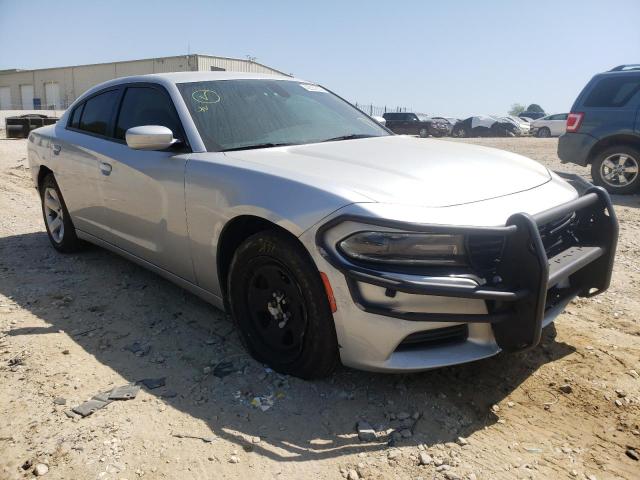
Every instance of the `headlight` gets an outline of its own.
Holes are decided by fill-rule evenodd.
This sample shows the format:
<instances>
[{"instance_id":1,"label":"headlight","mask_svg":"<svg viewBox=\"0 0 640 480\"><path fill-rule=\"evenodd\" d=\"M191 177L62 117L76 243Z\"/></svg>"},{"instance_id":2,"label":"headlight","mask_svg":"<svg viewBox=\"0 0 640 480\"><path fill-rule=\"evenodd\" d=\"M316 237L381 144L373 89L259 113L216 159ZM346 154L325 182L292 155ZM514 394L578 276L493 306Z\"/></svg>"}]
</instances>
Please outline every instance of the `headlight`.
<instances>
[{"instance_id":1,"label":"headlight","mask_svg":"<svg viewBox=\"0 0 640 480\"><path fill-rule=\"evenodd\" d=\"M348 237L340 242L338 247L349 258L360 261L390 264L423 266L422 265L436 266L441 265L465 265L464 237L460 235L415 233L377 232L359 232Z\"/></svg>"}]
</instances>

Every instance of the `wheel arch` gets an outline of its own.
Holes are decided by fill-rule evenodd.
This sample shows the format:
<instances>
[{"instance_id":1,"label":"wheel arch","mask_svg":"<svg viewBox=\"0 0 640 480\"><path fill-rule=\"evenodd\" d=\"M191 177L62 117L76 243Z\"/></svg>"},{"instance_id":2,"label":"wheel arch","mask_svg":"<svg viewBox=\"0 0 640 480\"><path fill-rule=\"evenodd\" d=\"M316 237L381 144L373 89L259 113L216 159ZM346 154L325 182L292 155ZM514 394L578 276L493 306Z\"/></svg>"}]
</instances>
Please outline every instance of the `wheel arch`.
<instances>
[{"instance_id":1,"label":"wheel arch","mask_svg":"<svg viewBox=\"0 0 640 480\"><path fill-rule=\"evenodd\" d=\"M289 230L263 217L247 214L243 214L233 218L226 223L220 234L217 244L217 268L219 283L226 311L228 311L227 298L227 281L230 267L233 256L238 247L250 236L263 231L273 230L281 232L293 239L309 254L304 246L297 236Z\"/></svg>"},{"instance_id":2,"label":"wheel arch","mask_svg":"<svg viewBox=\"0 0 640 480\"><path fill-rule=\"evenodd\" d=\"M43 181L46 176L50 174L53 175L53 171L46 166L44 165L40 165L37 176L37 186L39 191L41 190L41 186Z\"/></svg>"},{"instance_id":3,"label":"wheel arch","mask_svg":"<svg viewBox=\"0 0 640 480\"><path fill-rule=\"evenodd\" d=\"M590 150L587 164L592 164L593 162L600 153L611 146L622 145L640 149L640 137L627 134L620 134L604 138L598 141Z\"/></svg>"}]
</instances>

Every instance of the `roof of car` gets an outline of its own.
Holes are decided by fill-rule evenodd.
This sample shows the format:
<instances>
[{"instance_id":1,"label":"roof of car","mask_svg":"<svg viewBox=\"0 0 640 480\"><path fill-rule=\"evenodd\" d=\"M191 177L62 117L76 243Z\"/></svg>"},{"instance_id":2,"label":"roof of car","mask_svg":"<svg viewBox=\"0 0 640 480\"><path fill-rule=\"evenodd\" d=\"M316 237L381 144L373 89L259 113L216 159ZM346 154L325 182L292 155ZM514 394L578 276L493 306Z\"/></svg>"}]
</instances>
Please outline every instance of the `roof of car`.
<instances>
[{"instance_id":1,"label":"roof of car","mask_svg":"<svg viewBox=\"0 0 640 480\"><path fill-rule=\"evenodd\" d=\"M82 94L74 103L78 103L85 98L100 90L111 87L127 83L144 83L148 82L152 83L156 83L167 86L173 84L207 81L224 80L257 79L265 79L304 82L302 83L311 83L301 79L284 75L253 73L217 71L210 72L204 71L197 71L195 72L179 72L157 73L143 75L129 76L112 79L94 86Z\"/></svg>"},{"instance_id":2,"label":"roof of car","mask_svg":"<svg viewBox=\"0 0 640 480\"><path fill-rule=\"evenodd\" d=\"M174 83L179 83L203 81L225 80L244 79L273 79L292 80L303 81L290 76L275 74L249 73L240 72L214 71L209 72L205 71L198 71L194 72L180 72L158 73L144 75L133 77L122 77L118 80L123 80L143 78L147 80L157 80L161 79L170 81Z\"/></svg>"},{"instance_id":3,"label":"roof of car","mask_svg":"<svg viewBox=\"0 0 640 480\"><path fill-rule=\"evenodd\" d=\"M624 64L615 67L608 71L602 73L619 72L629 72L636 71L636 72L640 70L640 64Z\"/></svg>"},{"instance_id":4,"label":"roof of car","mask_svg":"<svg viewBox=\"0 0 640 480\"><path fill-rule=\"evenodd\" d=\"M124 83L141 82L176 83L184 83L206 81L225 80L248 79L273 79L303 82L310 83L301 79L284 75L255 73L233 72L224 72L216 71L212 72L202 71L194 72L176 72L158 73L120 77L100 84L104 86Z\"/></svg>"}]
</instances>

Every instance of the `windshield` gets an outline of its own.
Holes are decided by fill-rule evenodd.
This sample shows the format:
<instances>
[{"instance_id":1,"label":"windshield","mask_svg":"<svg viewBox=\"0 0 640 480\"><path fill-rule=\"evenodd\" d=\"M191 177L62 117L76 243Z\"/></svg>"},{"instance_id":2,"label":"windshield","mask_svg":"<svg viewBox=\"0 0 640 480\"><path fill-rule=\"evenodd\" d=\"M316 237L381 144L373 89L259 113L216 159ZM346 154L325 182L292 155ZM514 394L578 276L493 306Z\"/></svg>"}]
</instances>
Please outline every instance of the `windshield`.
<instances>
[{"instance_id":1,"label":"windshield","mask_svg":"<svg viewBox=\"0 0 640 480\"><path fill-rule=\"evenodd\" d=\"M241 79L185 83L177 84L208 152L312 143L325 141L390 135L386 130L346 102L317 85L285 80Z\"/></svg>"},{"instance_id":2,"label":"windshield","mask_svg":"<svg viewBox=\"0 0 640 480\"><path fill-rule=\"evenodd\" d=\"M431 118L429 116L422 114L416 114L419 120L425 122L425 121L429 121Z\"/></svg>"}]
</instances>

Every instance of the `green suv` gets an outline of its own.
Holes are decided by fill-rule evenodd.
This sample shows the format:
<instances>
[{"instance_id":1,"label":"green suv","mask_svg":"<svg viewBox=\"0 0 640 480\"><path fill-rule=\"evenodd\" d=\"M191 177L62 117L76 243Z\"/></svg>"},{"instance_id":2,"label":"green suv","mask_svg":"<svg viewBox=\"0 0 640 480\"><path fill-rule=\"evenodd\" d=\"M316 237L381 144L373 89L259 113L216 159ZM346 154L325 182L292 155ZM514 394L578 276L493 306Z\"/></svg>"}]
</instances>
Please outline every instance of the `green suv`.
<instances>
[{"instance_id":1,"label":"green suv","mask_svg":"<svg viewBox=\"0 0 640 480\"><path fill-rule=\"evenodd\" d=\"M640 191L640 64L618 66L609 71L595 75L582 91L573 105L567 120L566 133L559 138L558 154L563 163L573 163L584 166L591 165L591 172L594 183L615 194L628 194Z\"/></svg>"}]
</instances>

